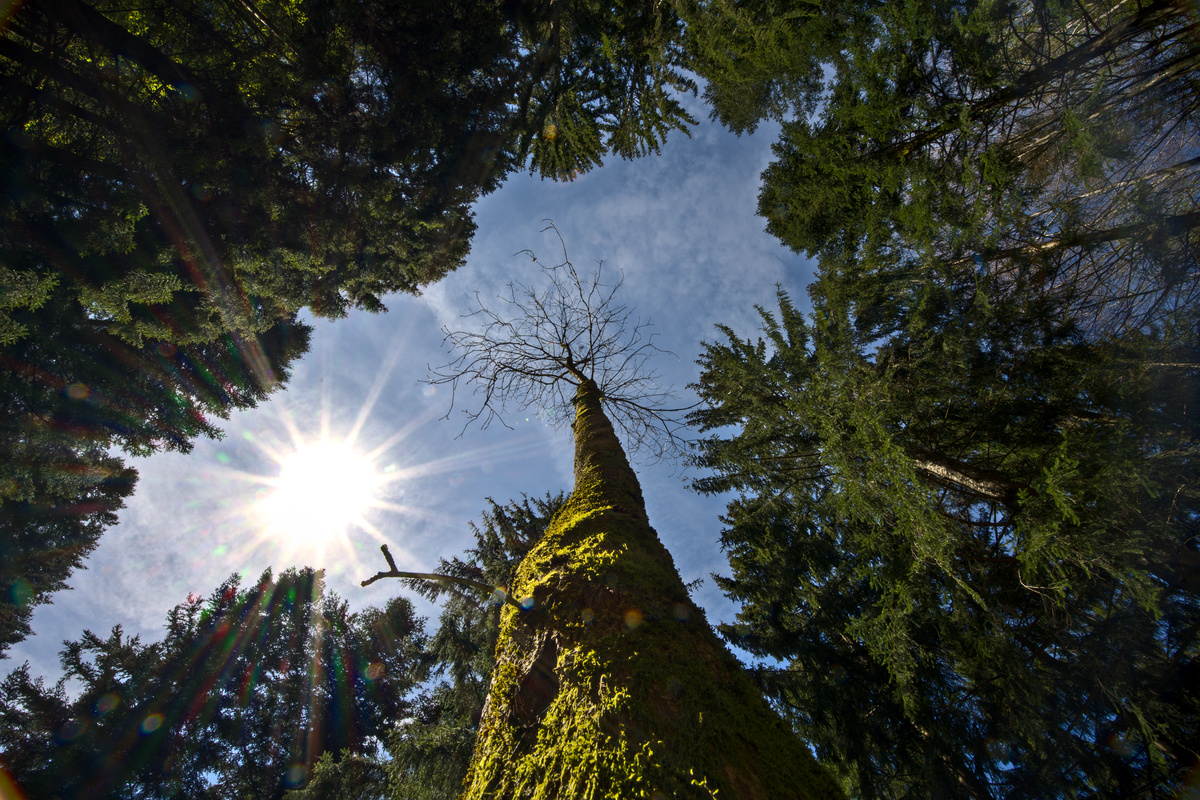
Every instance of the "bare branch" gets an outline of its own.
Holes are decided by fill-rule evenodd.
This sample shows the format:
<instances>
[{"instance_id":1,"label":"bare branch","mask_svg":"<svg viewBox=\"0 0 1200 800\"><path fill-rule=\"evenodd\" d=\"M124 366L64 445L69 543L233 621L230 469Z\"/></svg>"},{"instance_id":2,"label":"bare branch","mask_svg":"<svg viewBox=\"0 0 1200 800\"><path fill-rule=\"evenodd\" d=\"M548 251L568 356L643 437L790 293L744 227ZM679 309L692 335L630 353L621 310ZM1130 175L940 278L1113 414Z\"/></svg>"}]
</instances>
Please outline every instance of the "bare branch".
<instances>
[{"instance_id":1,"label":"bare branch","mask_svg":"<svg viewBox=\"0 0 1200 800\"><path fill-rule=\"evenodd\" d=\"M533 412L560 428L573 422L572 403L577 387L591 379L600 390L609 417L623 435L626 451L656 460L676 456L683 450L685 425L678 415L688 408L671 406L676 397L650 363L659 354L676 355L655 345L650 323L615 298L624 276L611 277L599 261L593 274L581 275L569 258L563 243L561 261L548 267L531 250L520 251L538 265L549 284L540 287L514 280L490 307L476 295L476 308L462 317L475 323L474 330L443 330L444 341L456 356L444 366L430 369L430 384L450 384L453 395L447 417L452 413L460 384L470 384L474 401L465 411L465 429L474 423L486 429L494 420L508 427L503 414L510 411ZM551 221L546 228L563 239Z\"/></svg>"},{"instance_id":2,"label":"bare branch","mask_svg":"<svg viewBox=\"0 0 1200 800\"><path fill-rule=\"evenodd\" d=\"M524 608L521 604L512 599L505 587L494 586L478 581L435 573L425 573L402 571L398 570L386 544L380 547L389 567L387 572L382 571L369 578L362 581L360 585L364 587L368 586L380 579L390 577L432 581L442 583L450 583L483 590L494 596L502 597L503 601L517 608Z\"/></svg>"}]
</instances>

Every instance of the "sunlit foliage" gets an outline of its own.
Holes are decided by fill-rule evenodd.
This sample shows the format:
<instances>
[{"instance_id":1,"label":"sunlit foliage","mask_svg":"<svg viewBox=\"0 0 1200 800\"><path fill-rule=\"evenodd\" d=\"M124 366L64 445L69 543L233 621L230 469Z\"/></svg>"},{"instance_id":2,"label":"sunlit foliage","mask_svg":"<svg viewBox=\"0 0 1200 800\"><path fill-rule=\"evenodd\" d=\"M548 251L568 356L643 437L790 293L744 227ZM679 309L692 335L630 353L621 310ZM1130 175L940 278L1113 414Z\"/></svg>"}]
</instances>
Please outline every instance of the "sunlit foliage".
<instances>
[{"instance_id":1,"label":"sunlit foliage","mask_svg":"<svg viewBox=\"0 0 1200 800\"><path fill-rule=\"evenodd\" d=\"M678 70L680 21L668 5L647 3L357 2L311 0L267 2L46 0L5 5L0 30L0 462L18 465L0 474L0 514L22 530L0 538L0 651L26 634L30 610L64 585L128 493L135 474L114 461L97 462L96 447L142 454L167 449L187 450L194 436L215 434L213 418L252 404L280 385L307 340L298 310L336 319L352 309L381 311L386 293L417 291L461 264L474 228L469 207L526 164L552 179L569 179L597 165L608 152L629 158L656 151L670 130L684 130L690 121L674 94L691 86Z\"/></svg>"}]
</instances>

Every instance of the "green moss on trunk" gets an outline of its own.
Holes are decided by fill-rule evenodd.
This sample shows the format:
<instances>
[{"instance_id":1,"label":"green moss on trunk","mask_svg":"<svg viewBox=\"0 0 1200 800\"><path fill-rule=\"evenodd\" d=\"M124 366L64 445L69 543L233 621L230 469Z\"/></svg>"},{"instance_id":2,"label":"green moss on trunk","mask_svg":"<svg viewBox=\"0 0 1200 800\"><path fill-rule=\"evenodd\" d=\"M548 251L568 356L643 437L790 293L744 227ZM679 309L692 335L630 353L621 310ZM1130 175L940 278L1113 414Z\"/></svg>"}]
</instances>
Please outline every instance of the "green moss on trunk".
<instances>
[{"instance_id":1,"label":"green moss on trunk","mask_svg":"<svg viewBox=\"0 0 1200 800\"><path fill-rule=\"evenodd\" d=\"M515 597L534 599L529 611L505 608L493 681L481 724L464 798L587 798L707 798L759 800L841 798L839 787L768 705L692 603L671 558L649 524L637 479L603 410L599 391L590 383L580 388L575 400L575 489L544 537L521 564L511 588Z\"/></svg>"}]
</instances>

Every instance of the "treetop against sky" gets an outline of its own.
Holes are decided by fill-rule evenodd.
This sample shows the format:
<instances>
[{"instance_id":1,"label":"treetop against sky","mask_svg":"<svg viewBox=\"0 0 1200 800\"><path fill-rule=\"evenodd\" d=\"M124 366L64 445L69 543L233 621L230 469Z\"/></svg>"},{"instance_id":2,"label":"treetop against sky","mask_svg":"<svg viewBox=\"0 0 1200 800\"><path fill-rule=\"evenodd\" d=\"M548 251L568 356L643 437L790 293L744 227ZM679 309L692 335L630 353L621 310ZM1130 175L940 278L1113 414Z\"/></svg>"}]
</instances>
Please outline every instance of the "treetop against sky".
<instances>
[{"instance_id":1,"label":"treetop against sky","mask_svg":"<svg viewBox=\"0 0 1200 800\"><path fill-rule=\"evenodd\" d=\"M1197 62L1194 9L1176 0L1135 3L726 3L409 6L392 14L334 0L270 6L251 20L240 6L125 7L49 0L12 15L3 40L5 228L0 327L8 450L0 486L20 563L45 567L36 581L5 571L4 643L36 631L10 652L50 675L55 641L116 623L153 637L163 609L236 573L311 564L345 597L379 605L388 589L356 590L387 542L401 569L424 571L465 547L479 499L566 490L575 478L564 423L572 398L550 392L509 407L500 426L462 429L459 401L428 367L448 363L439 330L462 331L461 313L503 306L545 277L523 252L552 253L566 240L577 265L602 260L651 338L662 385L688 386L678 404L706 403L690 420L711 435L697 452L700 476L652 463L639 474L649 514L684 579L722 573L694 596L746 651L788 668L759 670L759 681L854 793L1017 796L1028 787L1144 793L1178 788L1194 753L1195 519L1196 286ZM497 399L507 390L482 353L462 361ZM699 122L686 138L666 134L712 114L744 139ZM650 403L622 434L636 447L640 422L663 422ZM704 104L689 96L687 65L703 78ZM605 154L652 157L594 168ZM549 355L574 361L573 340ZM536 354L516 372L538 377Z\"/></svg>"},{"instance_id":2,"label":"treetop against sky","mask_svg":"<svg viewBox=\"0 0 1200 800\"><path fill-rule=\"evenodd\" d=\"M516 432L496 427L459 436L461 422L438 422L450 407L446 388L422 383L428 367L446 362L439 327L456 326L476 296L494 297L531 262L514 254L528 248L550 253L559 243L541 239L539 220L553 218L582 264L600 260L625 275L625 295L659 335L655 342L679 355L661 360L665 383L682 386L694 377L688 364L722 308L738 312L771 297L767 288L782 280L798 291L808 279L803 263L763 234L751 211L757 174L766 163L766 139L738 139L706 124L689 138L667 144L660 159L614 164L564 185L518 176L476 206L476 222L484 226L465 265L418 297L390 296L393 315L352 315L334 325L314 319L313 349L296 364L288 393L274 395L247 416L234 411L221 441L196 440L191 459L159 455L136 460L144 489L135 494L90 568L70 580L76 590L57 595L45 613L63 612L61 634L49 623L32 639L45 655L33 657L36 671L54 672L56 642L86 627L104 628L118 621L152 636L158 626L162 602L217 583L233 571L261 572L265 567L326 563L331 586L353 603L361 594L350 587L377 569L379 535L388 541L404 566L422 570L466 546L466 523L476 515L479 497L563 489L569 482L569 459L554 442L561 436L531 411L509 420ZM299 447L343 443L352 434L352 449L368 455L381 481L364 528L351 524L344 536L327 540L293 536L263 516L262 503L274 494L282 460ZM688 494L667 466L651 481L664 500L650 497L651 508L681 524L660 523L660 534L677 536L680 563L690 581L718 567L714 535L694 536L684 519L714 519L717 511L683 510L705 502ZM378 602L380 589L374 587L361 602ZM99 621L98 608L111 608L111 622ZM121 565L141 563L133 572Z\"/></svg>"}]
</instances>

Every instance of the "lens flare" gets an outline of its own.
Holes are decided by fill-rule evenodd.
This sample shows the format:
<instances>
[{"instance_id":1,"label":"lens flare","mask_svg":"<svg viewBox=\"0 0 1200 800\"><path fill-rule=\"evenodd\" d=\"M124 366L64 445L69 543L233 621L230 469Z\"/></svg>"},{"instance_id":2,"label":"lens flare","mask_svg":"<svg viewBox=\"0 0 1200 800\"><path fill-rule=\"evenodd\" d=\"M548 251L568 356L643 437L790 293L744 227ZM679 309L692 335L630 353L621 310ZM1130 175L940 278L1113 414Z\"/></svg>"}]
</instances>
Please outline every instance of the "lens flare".
<instances>
[{"instance_id":1,"label":"lens flare","mask_svg":"<svg viewBox=\"0 0 1200 800\"><path fill-rule=\"evenodd\" d=\"M17 783L1 765L0 767L0 798L16 800L23 800L27 797L21 790Z\"/></svg>"}]
</instances>

